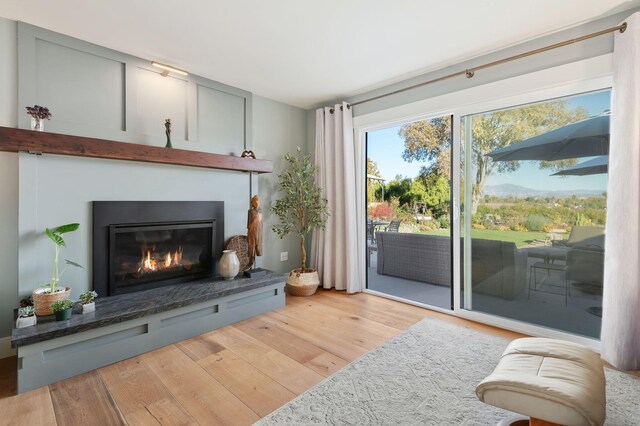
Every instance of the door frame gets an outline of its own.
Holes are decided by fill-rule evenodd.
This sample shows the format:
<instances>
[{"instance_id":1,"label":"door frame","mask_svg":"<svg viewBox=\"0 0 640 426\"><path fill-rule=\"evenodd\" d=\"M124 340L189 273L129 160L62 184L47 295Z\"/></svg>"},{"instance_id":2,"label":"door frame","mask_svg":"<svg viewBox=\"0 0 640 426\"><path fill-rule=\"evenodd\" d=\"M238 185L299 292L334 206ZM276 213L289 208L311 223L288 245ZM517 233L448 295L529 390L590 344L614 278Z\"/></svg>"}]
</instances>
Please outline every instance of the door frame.
<instances>
[{"instance_id":1,"label":"door frame","mask_svg":"<svg viewBox=\"0 0 640 426\"><path fill-rule=\"evenodd\" d=\"M460 127L461 117L478 113L604 89L612 88L612 54L603 55L470 88L354 117L354 138L358 151L364 154L366 147L366 133L409 122L449 115L453 115L453 129L452 158L453 164L460 164L462 145ZM389 296L366 288L365 292L402 301L417 306L533 336L559 338L582 344L596 351L600 351L600 340L565 332L558 330L461 308L460 245L461 224L460 219L460 167L453 167L452 180L452 218L451 225L453 229L453 311ZM366 172L366 156L361 154L359 167ZM366 277L367 271L365 263L361 262L362 276ZM365 180L359 180L361 195L366 189L363 185ZM364 223L360 230L360 239L365 238Z\"/></svg>"}]
</instances>

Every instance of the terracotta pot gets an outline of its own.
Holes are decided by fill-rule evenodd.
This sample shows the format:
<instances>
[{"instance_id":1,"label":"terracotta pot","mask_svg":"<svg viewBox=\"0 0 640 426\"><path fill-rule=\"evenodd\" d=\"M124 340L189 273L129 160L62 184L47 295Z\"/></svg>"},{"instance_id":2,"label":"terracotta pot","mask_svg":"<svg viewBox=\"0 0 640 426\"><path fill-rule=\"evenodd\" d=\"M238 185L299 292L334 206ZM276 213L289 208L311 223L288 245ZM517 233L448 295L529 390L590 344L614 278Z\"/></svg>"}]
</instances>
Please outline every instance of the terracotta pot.
<instances>
[{"instance_id":1,"label":"terracotta pot","mask_svg":"<svg viewBox=\"0 0 640 426\"><path fill-rule=\"evenodd\" d=\"M305 270L309 272L300 273L298 269L294 269L289 275L286 285L286 289L287 293L293 296L310 296L315 293L319 284L319 278L316 270Z\"/></svg>"},{"instance_id":2,"label":"terracotta pot","mask_svg":"<svg viewBox=\"0 0 640 426\"><path fill-rule=\"evenodd\" d=\"M45 294L46 288L40 288L33 291L32 296L36 315L41 316L52 315L53 313L51 306L54 302L61 300L65 300L70 298L71 288L65 286L64 290L58 291L54 294L46 293Z\"/></svg>"}]
</instances>

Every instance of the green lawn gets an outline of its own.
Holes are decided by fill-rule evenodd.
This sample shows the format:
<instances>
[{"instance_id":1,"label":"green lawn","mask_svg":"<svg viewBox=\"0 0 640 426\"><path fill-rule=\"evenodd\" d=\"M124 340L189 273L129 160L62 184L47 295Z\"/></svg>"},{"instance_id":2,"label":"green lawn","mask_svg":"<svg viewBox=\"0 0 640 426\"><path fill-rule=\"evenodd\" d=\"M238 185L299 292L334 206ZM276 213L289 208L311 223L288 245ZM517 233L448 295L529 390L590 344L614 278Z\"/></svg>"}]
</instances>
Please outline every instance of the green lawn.
<instances>
[{"instance_id":1,"label":"green lawn","mask_svg":"<svg viewBox=\"0 0 640 426\"><path fill-rule=\"evenodd\" d=\"M497 240L511 242L515 243L517 247L520 247L530 243L536 239L540 239L545 240L547 233L543 232L511 231L485 230L472 230L472 234L473 238L492 240ZM426 232L426 234L437 235L442 235L446 236L450 235L448 230L436 230L434 231ZM568 238L568 235L564 235L564 239Z\"/></svg>"}]
</instances>

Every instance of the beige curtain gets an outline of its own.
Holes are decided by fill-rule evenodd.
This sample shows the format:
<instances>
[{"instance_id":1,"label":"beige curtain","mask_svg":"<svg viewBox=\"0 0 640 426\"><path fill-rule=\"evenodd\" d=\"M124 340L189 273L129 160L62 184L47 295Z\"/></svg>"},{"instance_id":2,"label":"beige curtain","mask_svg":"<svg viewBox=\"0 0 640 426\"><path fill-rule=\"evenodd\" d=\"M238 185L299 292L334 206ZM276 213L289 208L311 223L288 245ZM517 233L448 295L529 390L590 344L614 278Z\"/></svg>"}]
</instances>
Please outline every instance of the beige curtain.
<instances>
[{"instance_id":1,"label":"beige curtain","mask_svg":"<svg viewBox=\"0 0 640 426\"><path fill-rule=\"evenodd\" d=\"M628 27L624 33L615 33L614 50L611 133L610 138L609 171L607 210L607 230L605 250L605 269L601 342L603 358L619 369L628 370L640 370L640 13L636 13L626 20Z\"/></svg>"},{"instance_id":2,"label":"beige curtain","mask_svg":"<svg viewBox=\"0 0 640 426\"><path fill-rule=\"evenodd\" d=\"M311 266L318 269L322 287L346 290L350 293L363 291L363 281L359 262L358 237L358 225L360 221L356 200L356 150L353 137L353 121L351 108L344 103L331 108L321 108L316 111L316 142L315 157L318 168L317 182L324 191L331 213L325 231L318 230L313 233L311 251Z\"/></svg>"}]
</instances>

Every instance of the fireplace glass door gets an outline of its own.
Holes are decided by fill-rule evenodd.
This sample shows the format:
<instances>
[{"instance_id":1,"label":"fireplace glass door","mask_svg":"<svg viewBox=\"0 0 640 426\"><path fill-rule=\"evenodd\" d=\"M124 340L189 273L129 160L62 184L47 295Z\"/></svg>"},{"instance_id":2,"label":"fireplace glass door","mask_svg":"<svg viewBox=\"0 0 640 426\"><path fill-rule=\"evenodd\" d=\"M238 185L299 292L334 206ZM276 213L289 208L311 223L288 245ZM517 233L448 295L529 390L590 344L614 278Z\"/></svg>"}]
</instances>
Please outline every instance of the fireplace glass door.
<instances>
[{"instance_id":1,"label":"fireplace glass door","mask_svg":"<svg viewBox=\"0 0 640 426\"><path fill-rule=\"evenodd\" d=\"M178 223L109 225L110 250L109 284L113 294L124 293L162 285L173 284L211 276L213 259L213 222L184 222Z\"/></svg>"}]
</instances>

